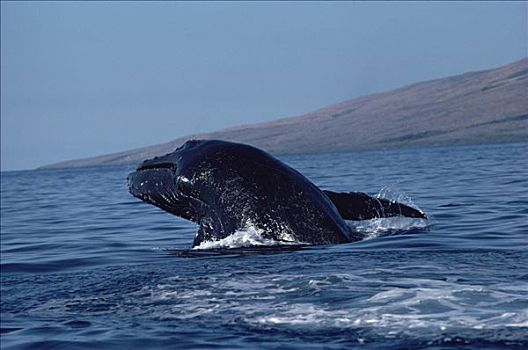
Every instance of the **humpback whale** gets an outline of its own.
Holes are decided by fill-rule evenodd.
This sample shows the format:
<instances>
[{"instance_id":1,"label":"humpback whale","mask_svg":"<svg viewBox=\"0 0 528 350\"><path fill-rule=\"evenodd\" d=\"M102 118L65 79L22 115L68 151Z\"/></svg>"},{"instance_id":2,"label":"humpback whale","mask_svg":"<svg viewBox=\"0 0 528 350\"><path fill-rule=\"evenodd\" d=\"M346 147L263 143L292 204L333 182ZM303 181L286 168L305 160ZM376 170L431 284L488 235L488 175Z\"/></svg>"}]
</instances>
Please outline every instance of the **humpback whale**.
<instances>
[{"instance_id":1,"label":"humpback whale","mask_svg":"<svg viewBox=\"0 0 528 350\"><path fill-rule=\"evenodd\" d=\"M251 226L262 232L263 237L280 242L294 242L305 244L333 244L357 241L363 238L347 226L345 220L360 220L393 216L402 216L425 219L426 215L419 210L398 202L373 197L361 192L339 193L320 189L299 172L264 151L249 145L218 140L190 140L171 153L145 161L127 178L130 193L143 201L154 205L170 213L196 223L199 227L193 243L193 248L204 242L220 240Z\"/></svg>"}]
</instances>

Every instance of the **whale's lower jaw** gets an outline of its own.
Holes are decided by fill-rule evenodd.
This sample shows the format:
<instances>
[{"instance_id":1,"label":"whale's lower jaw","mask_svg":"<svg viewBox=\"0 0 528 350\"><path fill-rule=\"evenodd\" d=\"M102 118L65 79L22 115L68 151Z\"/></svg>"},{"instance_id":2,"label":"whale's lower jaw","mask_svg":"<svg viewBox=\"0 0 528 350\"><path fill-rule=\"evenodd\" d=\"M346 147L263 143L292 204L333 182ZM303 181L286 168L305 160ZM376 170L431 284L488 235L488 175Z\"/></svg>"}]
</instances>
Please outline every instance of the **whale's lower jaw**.
<instances>
[{"instance_id":1,"label":"whale's lower jaw","mask_svg":"<svg viewBox=\"0 0 528 350\"><path fill-rule=\"evenodd\" d=\"M151 167L149 168L142 168L129 174L127 179L129 191L133 196L145 202L156 206L170 213L184 218L189 220L193 220L193 216L188 202L181 195L177 189L175 182L174 169L171 167L161 167L159 168Z\"/></svg>"}]
</instances>

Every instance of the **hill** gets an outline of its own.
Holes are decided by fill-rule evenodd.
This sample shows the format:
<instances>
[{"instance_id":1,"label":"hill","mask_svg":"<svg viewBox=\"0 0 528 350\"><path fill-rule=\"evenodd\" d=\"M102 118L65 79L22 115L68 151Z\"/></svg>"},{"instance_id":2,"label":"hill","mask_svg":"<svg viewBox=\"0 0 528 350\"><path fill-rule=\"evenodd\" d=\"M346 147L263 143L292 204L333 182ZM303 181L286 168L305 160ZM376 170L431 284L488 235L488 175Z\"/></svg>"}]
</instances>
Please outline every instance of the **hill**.
<instances>
[{"instance_id":1,"label":"hill","mask_svg":"<svg viewBox=\"0 0 528 350\"><path fill-rule=\"evenodd\" d=\"M248 125L213 132L187 136L165 143L127 151L83 159L66 161L45 166L42 168L56 168L107 165L134 164L148 158L170 152L189 139L220 139L247 143L276 154L314 153L340 151L454 144L502 143L528 140L528 57L509 65L489 70L468 73L446 78L412 84L392 91L364 96L319 109L301 116L282 119L270 122Z\"/></svg>"}]
</instances>

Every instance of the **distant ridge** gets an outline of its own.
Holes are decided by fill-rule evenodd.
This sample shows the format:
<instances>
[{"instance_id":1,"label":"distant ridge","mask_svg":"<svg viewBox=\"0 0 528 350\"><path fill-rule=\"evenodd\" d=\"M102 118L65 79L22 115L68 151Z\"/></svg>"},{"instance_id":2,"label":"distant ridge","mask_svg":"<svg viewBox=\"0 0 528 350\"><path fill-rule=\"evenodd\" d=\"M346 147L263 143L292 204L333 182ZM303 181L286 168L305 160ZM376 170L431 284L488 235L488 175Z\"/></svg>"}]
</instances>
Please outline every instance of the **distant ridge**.
<instances>
[{"instance_id":1,"label":"distant ridge","mask_svg":"<svg viewBox=\"0 0 528 350\"><path fill-rule=\"evenodd\" d=\"M189 139L220 139L247 143L276 154L314 153L339 151L391 148L433 145L499 143L523 141L528 140L528 57L502 67L413 84L387 92L374 94L357 98L319 109L301 116L281 119L270 122L241 126L208 133L192 135L161 144L105 155L82 159L65 161L48 165L41 168L60 168L90 166L136 164L147 158L170 152Z\"/></svg>"}]
</instances>

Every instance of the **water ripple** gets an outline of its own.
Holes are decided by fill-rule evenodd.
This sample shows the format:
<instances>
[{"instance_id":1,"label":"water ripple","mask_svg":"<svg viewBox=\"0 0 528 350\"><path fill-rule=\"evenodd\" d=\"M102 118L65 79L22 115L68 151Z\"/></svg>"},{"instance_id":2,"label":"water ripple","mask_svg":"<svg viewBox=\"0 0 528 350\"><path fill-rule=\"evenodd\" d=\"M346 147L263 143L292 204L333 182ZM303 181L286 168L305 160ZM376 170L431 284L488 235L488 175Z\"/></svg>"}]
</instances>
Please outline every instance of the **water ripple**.
<instances>
[{"instance_id":1,"label":"water ripple","mask_svg":"<svg viewBox=\"0 0 528 350\"><path fill-rule=\"evenodd\" d=\"M317 247L297 246L202 250L189 249L197 226L137 201L126 192L127 167L13 172L1 173L1 348L47 348L89 349L98 348L296 348L413 348L462 346L466 348L528 348L528 251L526 243L528 204L528 170L523 161L528 144L487 146L443 147L423 149L294 156L282 158L323 188L338 191L361 191L411 201L430 216L427 222L397 218L350 223L368 239L355 243Z\"/></svg>"}]
</instances>

